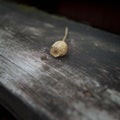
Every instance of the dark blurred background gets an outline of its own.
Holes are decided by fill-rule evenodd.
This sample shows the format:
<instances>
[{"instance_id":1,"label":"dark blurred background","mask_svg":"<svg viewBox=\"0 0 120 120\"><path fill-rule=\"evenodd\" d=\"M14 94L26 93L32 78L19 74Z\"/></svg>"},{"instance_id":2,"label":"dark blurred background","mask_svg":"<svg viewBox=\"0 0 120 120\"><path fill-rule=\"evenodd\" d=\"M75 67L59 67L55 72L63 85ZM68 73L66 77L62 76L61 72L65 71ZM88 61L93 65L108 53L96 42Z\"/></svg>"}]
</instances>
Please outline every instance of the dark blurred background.
<instances>
[{"instance_id":1,"label":"dark blurred background","mask_svg":"<svg viewBox=\"0 0 120 120\"><path fill-rule=\"evenodd\" d=\"M16 120L16 118L6 109L1 105L0 106L0 120Z\"/></svg>"},{"instance_id":2,"label":"dark blurred background","mask_svg":"<svg viewBox=\"0 0 120 120\"><path fill-rule=\"evenodd\" d=\"M118 34L120 34L120 5L119 0L98 1L98 0L95 1L91 0L6 0L9 1L13 1L19 4L23 4L32 6L37 7L37 8L47 12L53 14L64 16L66 16L66 17L81 23L88 24L94 27Z\"/></svg>"}]
</instances>

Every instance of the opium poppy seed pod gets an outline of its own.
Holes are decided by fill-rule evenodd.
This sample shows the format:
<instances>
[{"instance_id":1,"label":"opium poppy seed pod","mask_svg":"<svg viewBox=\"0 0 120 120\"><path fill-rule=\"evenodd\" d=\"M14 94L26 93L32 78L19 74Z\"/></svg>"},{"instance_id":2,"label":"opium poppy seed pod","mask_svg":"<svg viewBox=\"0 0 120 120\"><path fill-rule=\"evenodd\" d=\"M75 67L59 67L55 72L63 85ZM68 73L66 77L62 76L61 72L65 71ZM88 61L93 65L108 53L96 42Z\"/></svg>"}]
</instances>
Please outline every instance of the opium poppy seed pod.
<instances>
[{"instance_id":1,"label":"opium poppy seed pod","mask_svg":"<svg viewBox=\"0 0 120 120\"><path fill-rule=\"evenodd\" d=\"M55 42L52 46L50 50L50 54L54 57L61 57L67 54L68 50L68 46L66 42L65 41L67 37L68 33L68 29L66 26L65 30L65 34L62 40L59 40Z\"/></svg>"}]
</instances>

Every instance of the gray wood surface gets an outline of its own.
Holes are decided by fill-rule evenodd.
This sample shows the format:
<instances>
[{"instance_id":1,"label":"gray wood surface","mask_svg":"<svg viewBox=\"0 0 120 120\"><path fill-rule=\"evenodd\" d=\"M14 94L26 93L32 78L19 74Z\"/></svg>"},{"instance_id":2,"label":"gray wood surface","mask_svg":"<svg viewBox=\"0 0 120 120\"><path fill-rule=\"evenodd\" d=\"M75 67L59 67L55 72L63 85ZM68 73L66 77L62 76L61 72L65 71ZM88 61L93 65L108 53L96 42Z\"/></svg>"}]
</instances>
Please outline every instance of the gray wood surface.
<instances>
[{"instance_id":1,"label":"gray wood surface","mask_svg":"<svg viewBox=\"0 0 120 120\"><path fill-rule=\"evenodd\" d=\"M74 22L70 20L63 18L47 14L36 9L13 4L9 4L0 2L0 104L4 105L5 107L15 115L17 119L24 120L120 120L120 36L96 29L89 26ZM69 29L69 36L67 42L69 46L69 50L67 56L58 59L54 58L49 54L49 50L52 44L56 41L62 38L64 34L64 28L67 26Z\"/></svg>"}]
</instances>

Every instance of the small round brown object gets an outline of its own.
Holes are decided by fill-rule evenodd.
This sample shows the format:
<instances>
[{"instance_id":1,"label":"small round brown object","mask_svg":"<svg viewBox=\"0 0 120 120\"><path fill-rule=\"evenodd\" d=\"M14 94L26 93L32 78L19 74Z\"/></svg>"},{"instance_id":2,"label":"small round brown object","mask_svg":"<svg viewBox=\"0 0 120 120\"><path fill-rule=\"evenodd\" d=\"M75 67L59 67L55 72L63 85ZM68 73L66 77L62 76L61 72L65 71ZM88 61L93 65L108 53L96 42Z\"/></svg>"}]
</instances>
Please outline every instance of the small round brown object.
<instances>
[{"instance_id":1,"label":"small round brown object","mask_svg":"<svg viewBox=\"0 0 120 120\"><path fill-rule=\"evenodd\" d=\"M59 41L55 42L52 46L50 50L50 54L55 57L61 57L67 54L68 48L68 46L66 42L64 41Z\"/></svg>"},{"instance_id":2,"label":"small round brown object","mask_svg":"<svg viewBox=\"0 0 120 120\"><path fill-rule=\"evenodd\" d=\"M65 29L65 34L63 38L63 40L56 41L52 46L50 50L50 54L54 57L61 57L67 54L68 50L68 46L66 42L65 42L68 32L68 28Z\"/></svg>"}]
</instances>

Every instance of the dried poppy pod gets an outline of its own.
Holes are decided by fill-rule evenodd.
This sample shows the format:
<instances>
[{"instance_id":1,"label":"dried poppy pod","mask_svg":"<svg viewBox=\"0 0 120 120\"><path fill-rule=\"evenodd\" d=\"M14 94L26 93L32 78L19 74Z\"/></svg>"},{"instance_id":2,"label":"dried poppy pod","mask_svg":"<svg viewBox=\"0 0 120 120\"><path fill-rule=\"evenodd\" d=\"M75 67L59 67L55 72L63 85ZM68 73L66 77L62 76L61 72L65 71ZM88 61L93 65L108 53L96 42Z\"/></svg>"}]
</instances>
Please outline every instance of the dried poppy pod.
<instances>
[{"instance_id":1,"label":"dried poppy pod","mask_svg":"<svg viewBox=\"0 0 120 120\"><path fill-rule=\"evenodd\" d=\"M50 54L55 57L61 57L67 54L68 48L68 46L66 42L65 41L67 37L68 33L68 29L66 26L65 32L65 36L64 34L63 40L56 41L52 46L50 50Z\"/></svg>"}]
</instances>

